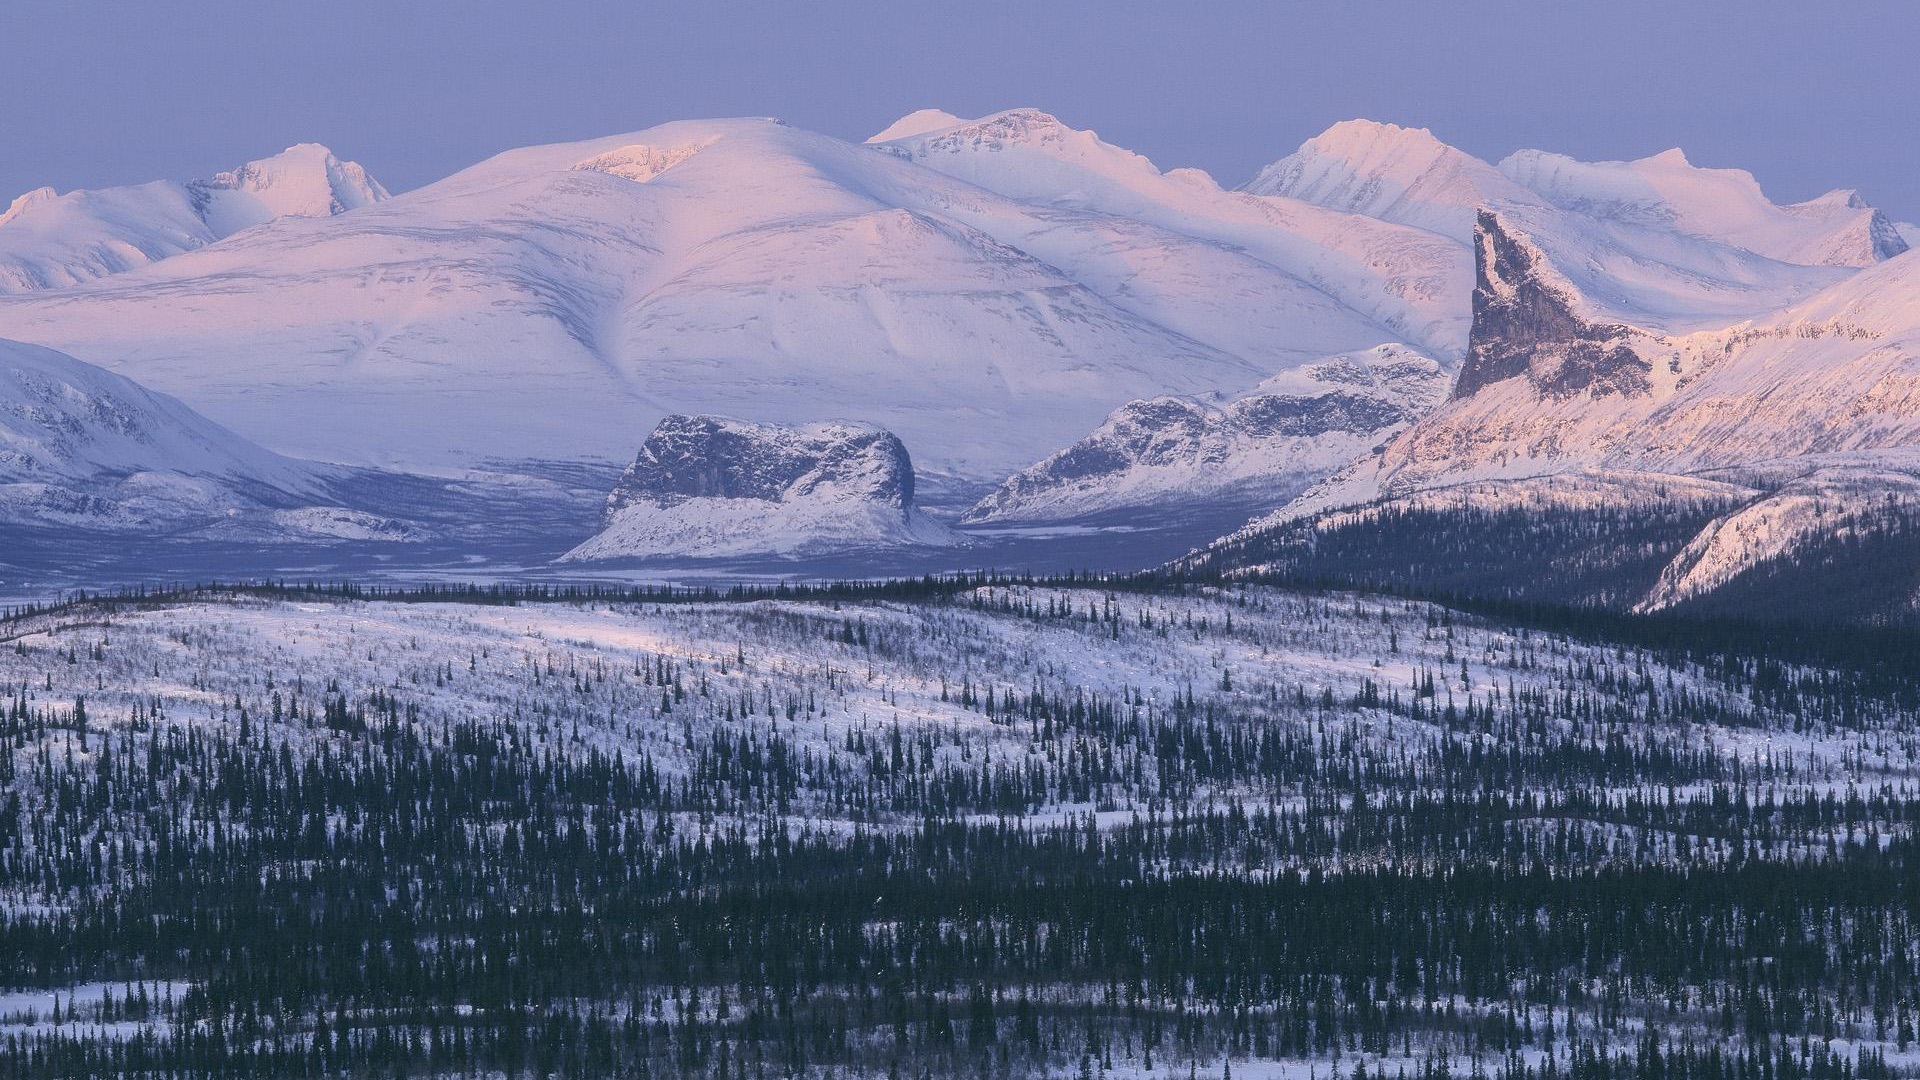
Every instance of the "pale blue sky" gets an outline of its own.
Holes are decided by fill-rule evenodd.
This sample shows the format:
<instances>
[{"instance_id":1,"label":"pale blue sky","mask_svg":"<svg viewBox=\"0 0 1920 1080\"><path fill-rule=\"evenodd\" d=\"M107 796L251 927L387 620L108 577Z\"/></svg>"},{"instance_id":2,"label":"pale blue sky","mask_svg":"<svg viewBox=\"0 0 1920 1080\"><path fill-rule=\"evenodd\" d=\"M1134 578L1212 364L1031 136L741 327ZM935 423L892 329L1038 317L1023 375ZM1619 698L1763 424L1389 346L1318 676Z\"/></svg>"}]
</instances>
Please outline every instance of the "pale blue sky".
<instances>
[{"instance_id":1,"label":"pale blue sky","mask_svg":"<svg viewBox=\"0 0 1920 1080\"><path fill-rule=\"evenodd\" d=\"M266 0L60 1L12 7L0 26L0 199L46 182L61 189L203 175L303 140L324 141L402 191L511 146L620 132L686 116L769 115L840 136L863 137L905 111L932 106L967 115L1029 104L1172 166L1200 166L1232 185L1335 120L1360 116L1432 128L1441 138L1492 160L1529 145L1595 159L1640 156L1679 144L1697 164L1748 167L1778 200L1806 198L1836 186L1854 186L1899 218L1920 219L1920 102L1913 67L1920 54L1920 3L1500 2L1489 0L1349 0L1343 3L736 2L349 0L295 4Z\"/></svg>"}]
</instances>

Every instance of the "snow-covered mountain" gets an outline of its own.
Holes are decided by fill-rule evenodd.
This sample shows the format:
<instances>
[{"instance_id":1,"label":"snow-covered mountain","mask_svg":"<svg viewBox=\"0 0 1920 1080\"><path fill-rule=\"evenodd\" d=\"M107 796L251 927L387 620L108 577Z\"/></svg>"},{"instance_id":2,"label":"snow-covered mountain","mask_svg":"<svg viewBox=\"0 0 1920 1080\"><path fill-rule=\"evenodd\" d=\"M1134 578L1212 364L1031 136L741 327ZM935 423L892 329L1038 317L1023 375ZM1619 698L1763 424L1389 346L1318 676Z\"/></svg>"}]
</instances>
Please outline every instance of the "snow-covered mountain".
<instances>
[{"instance_id":1,"label":"snow-covered mountain","mask_svg":"<svg viewBox=\"0 0 1920 1080\"><path fill-rule=\"evenodd\" d=\"M239 231L283 217L325 217L384 200L389 193L357 163L341 160L324 146L306 143L206 179L179 183L168 181L59 194L47 186L18 196L0 217L0 294L63 288L132 269L205 246Z\"/></svg>"},{"instance_id":2,"label":"snow-covered mountain","mask_svg":"<svg viewBox=\"0 0 1920 1080\"><path fill-rule=\"evenodd\" d=\"M1438 483L1586 467L1686 470L1904 438L1823 410L1854 379L1898 374L1887 353L1840 360L1859 369L1831 385L1793 359L1765 360L1767 341L1857 341L1852 315L1776 321L1870 284L1904 263L1902 230L1848 194L1777 206L1744 173L1696 168L1678 154L1596 165L1529 151L1492 166L1420 130L1359 121L1335 125L1236 191L1193 169L1168 169L1033 109L973 119L923 109L859 144L756 119L681 122L599 139L514 150L392 199L358 169L307 147L199 184L123 189L127 207L174 206L186 240L0 299L0 334L41 343L134 377L277 452L392 469L531 475L541 459L590 470L627 459L636 425L704 413L787 427L853 414L899 434L953 493L1025 470L974 510L976 520L1022 521L1151 503L1246 497L1252 510L1364 454L1338 490L1368 498ZM1329 382L1323 359L1385 349L1432 358L1423 388L1462 370L1452 401L1376 455L1369 453L1432 397ZM117 194L98 192L31 201L0 229L71 254L116 221ZM1503 241L1474 234L1483 209L1526 267L1488 283L1508 325L1475 324L1475 261ZM1778 437L1734 435L1732 412L1788 390L1815 395L1811 410L1772 402Z\"/></svg>"},{"instance_id":3,"label":"snow-covered mountain","mask_svg":"<svg viewBox=\"0 0 1920 1080\"><path fill-rule=\"evenodd\" d=\"M1399 437L1355 473L1359 493L1400 491L1470 478L1531 475L1586 467L1629 468L1678 473L1802 456L1920 446L1920 259L1904 256L1875 265L1786 311L1719 330L1673 335L1595 318L1592 306L1531 238L1492 213L1481 221L1473 342L1449 402Z\"/></svg>"},{"instance_id":4,"label":"snow-covered mountain","mask_svg":"<svg viewBox=\"0 0 1920 1080\"><path fill-rule=\"evenodd\" d=\"M1236 289L1225 294L1238 308L1177 314L1181 330L1209 339L1222 331L1193 323L1193 316L1236 318L1258 336L1240 347L1255 350L1262 337L1301 340L1313 325L1303 317L1331 299L1390 330L1394 338L1448 357L1456 356L1464 341L1465 313L1459 301L1469 262L1437 236L1364 215L1326 210L1304 201L1223 190L1204 171L1186 168L1162 172L1146 158L1034 109L1018 109L939 127L927 127L940 117L919 113L904 127L924 129L876 144L886 151L1021 202L1128 222L1129 247L1149 241L1207 244L1233 251L1267 273L1279 270L1303 291L1290 306L1306 310L1273 309Z\"/></svg>"},{"instance_id":5,"label":"snow-covered mountain","mask_svg":"<svg viewBox=\"0 0 1920 1080\"><path fill-rule=\"evenodd\" d=\"M1169 172L1034 112L980 121L994 136L977 143L951 127L867 147L761 120L691 121L608 138L511 151L418 190L330 219L284 219L87 288L0 299L0 330L133 374L278 450L392 467L463 467L482 460L624 459L635 418L711 411L783 424L854 412L901 434L937 473L993 481L1073 441L1125 400L1162 394L1236 393L1325 355L1407 340L1448 361L1465 348L1470 262L1464 247L1431 233L1287 200L1222 191L1197 173Z\"/></svg>"},{"instance_id":6,"label":"snow-covered mountain","mask_svg":"<svg viewBox=\"0 0 1920 1080\"><path fill-rule=\"evenodd\" d=\"M1479 210L1487 207L1530 218L1537 231L1545 231L1540 209L1553 208L1583 220L1587 228L1610 226L1631 241L1639 229L1676 234L1738 249L1776 262L1805 266L1867 266L1907 250L1901 229L1851 191L1840 190L1800 204L1778 205L1768 200L1750 172L1697 167L1677 148L1636 161L1591 163L1540 150L1519 150L1494 166L1442 142L1427 130L1357 119L1337 124L1263 170L1244 189L1259 194L1284 196L1426 229L1468 242Z\"/></svg>"},{"instance_id":7,"label":"snow-covered mountain","mask_svg":"<svg viewBox=\"0 0 1920 1080\"><path fill-rule=\"evenodd\" d=\"M1580 214L1644 224L1719 241L1783 262L1796 264L1865 267L1906 251L1908 245L1885 216L1850 190L1838 190L1802 203L1779 206L1767 199L1752 175L1742 170L1695 167L1678 148L1636 161L1588 163L1544 151L1520 151L1499 163L1501 172L1554 205Z\"/></svg>"},{"instance_id":8,"label":"snow-covered mountain","mask_svg":"<svg viewBox=\"0 0 1920 1080\"><path fill-rule=\"evenodd\" d=\"M1701 519L1635 605L1653 610L1699 599L1754 569L1849 535L1883 534L1903 520L1892 509L1911 506L1920 487L1920 257L1902 254L1867 267L1796 306L1722 329L1673 334L1608 319L1532 236L1499 212L1481 211L1476 238L1477 276L1470 347L1448 401L1396 437L1279 512L1222 542L1220 550L1273 551L1261 535L1403 521L1407 511L1466 518L1498 511L1525 493L1568 487L1583 493L1576 513L1673 507L1681 493L1706 480L1722 486L1723 507ZM1610 476L1600 487L1581 478Z\"/></svg>"},{"instance_id":9,"label":"snow-covered mountain","mask_svg":"<svg viewBox=\"0 0 1920 1080\"><path fill-rule=\"evenodd\" d=\"M329 503L328 488L340 471L274 454L205 419L175 399L149 391L124 378L41 347L0 340L0 520L10 525L32 524L118 531L234 524L234 518L245 515L272 532L312 533L348 524L374 524Z\"/></svg>"},{"instance_id":10,"label":"snow-covered mountain","mask_svg":"<svg viewBox=\"0 0 1920 1080\"><path fill-rule=\"evenodd\" d=\"M1267 380L1248 393L1223 401L1167 396L1128 402L1085 438L1010 477L966 512L962 521L973 523L1060 521L1106 512L1143 510L1231 500L1244 506L1247 514L1280 505L1426 413L1446 396L1450 379L1436 361L1398 345L1384 345L1363 352L1337 356Z\"/></svg>"},{"instance_id":11,"label":"snow-covered mountain","mask_svg":"<svg viewBox=\"0 0 1920 1080\"><path fill-rule=\"evenodd\" d=\"M561 558L569 562L668 557L702 558L818 555L908 546L952 546L966 543L962 537L924 515L914 505L914 470L906 448L895 435L876 427L840 422L787 427L715 417L674 415L664 418L654 429L608 499L602 530Z\"/></svg>"},{"instance_id":12,"label":"snow-covered mountain","mask_svg":"<svg viewBox=\"0 0 1920 1080\"><path fill-rule=\"evenodd\" d=\"M1295 198L1434 230L1471 248L1477 214L1490 208L1541 247L1599 317L1674 333L1714 328L1775 313L1845 278L1849 270L1898 254L1906 244L1882 216L1845 191L1791 207L1771 204L1747 172L1695 168L1676 150L1638 162L1590 164L1532 150L1513 154L1497 168L1442 143L1427 131L1365 121L1340 123L1261 172L1247 190Z\"/></svg>"}]
</instances>

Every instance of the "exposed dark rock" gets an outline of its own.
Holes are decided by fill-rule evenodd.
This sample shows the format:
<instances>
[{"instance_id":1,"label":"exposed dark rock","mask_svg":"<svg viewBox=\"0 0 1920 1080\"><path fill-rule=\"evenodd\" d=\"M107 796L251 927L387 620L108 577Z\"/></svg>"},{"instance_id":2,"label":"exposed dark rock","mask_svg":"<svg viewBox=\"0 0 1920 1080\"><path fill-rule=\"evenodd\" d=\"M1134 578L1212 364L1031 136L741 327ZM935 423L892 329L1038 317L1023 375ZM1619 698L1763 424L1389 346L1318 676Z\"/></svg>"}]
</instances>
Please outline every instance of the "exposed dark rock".
<instances>
[{"instance_id":1,"label":"exposed dark rock","mask_svg":"<svg viewBox=\"0 0 1920 1080\"><path fill-rule=\"evenodd\" d=\"M1574 313L1572 297L1543 277L1537 248L1503 228L1496 214L1482 209L1476 229L1476 283L1468 351L1452 394L1456 398L1467 398L1489 385L1526 375L1544 397L1565 397L1579 394L1636 396L1650 392L1650 364L1636 353L1628 342L1634 330L1624 325L1590 323Z\"/></svg>"},{"instance_id":2,"label":"exposed dark rock","mask_svg":"<svg viewBox=\"0 0 1920 1080\"><path fill-rule=\"evenodd\" d=\"M789 501L831 488L855 491L864 499L905 509L912 505L914 490L913 467L906 448L895 435L880 429L838 424L804 428L790 428L702 416L671 415L659 422L610 496L607 511L609 520L621 509L642 502L663 507L694 498L752 499L773 502Z\"/></svg>"},{"instance_id":3,"label":"exposed dark rock","mask_svg":"<svg viewBox=\"0 0 1920 1080\"><path fill-rule=\"evenodd\" d=\"M1288 436L1310 437L1336 432L1370 433L1413 419L1417 414L1403 402L1389 400L1373 395L1337 391L1317 396L1263 395L1237 401L1228 411L1243 432L1261 437Z\"/></svg>"},{"instance_id":4,"label":"exposed dark rock","mask_svg":"<svg viewBox=\"0 0 1920 1080\"><path fill-rule=\"evenodd\" d=\"M1379 435L1412 422L1445 396L1447 375L1436 362L1402 347L1387 345L1362 353L1337 356L1264 384L1240 398L1221 404L1174 396L1134 400L1121 406L1087 437L1008 479L962 516L968 522L1063 519L1080 514L1229 496L1254 503L1290 494L1378 443Z\"/></svg>"}]
</instances>

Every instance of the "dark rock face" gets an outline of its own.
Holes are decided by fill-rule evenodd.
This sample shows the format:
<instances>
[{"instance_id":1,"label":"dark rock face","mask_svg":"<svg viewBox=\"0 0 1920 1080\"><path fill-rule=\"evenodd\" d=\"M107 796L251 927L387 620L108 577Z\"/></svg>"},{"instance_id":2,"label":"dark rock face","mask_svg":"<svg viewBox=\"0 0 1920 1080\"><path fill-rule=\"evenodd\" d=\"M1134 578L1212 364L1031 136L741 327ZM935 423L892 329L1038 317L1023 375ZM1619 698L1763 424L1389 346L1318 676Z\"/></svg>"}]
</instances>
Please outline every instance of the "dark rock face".
<instances>
[{"instance_id":1,"label":"dark rock face","mask_svg":"<svg viewBox=\"0 0 1920 1080\"><path fill-rule=\"evenodd\" d=\"M1413 419L1415 414L1404 404L1367 394L1334 392L1316 396L1264 395L1234 403L1228 412L1241 430L1257 437L1295 436L1312 437L1338 432L1370 433Z\"/></svg>"},{"instance_id":2,"label":"dark rock face","mask_svg":"<svg viewBox=\"0 0 1920 1080\"><path fill-rule=\"evenodd\" d=\"M1526 376L1543 396L1561 398L1579 394L1637 396L1651 392L1650 365L1627 343L1633 332L1627 325L1589 323L1574 313L1570 298L1541 277L1537 250L1503 228L1496 214L1481 210L1476 230L1476 284L1468 351L1452 393L1456 399L1468 398L1487 385Z\"/></svg>"},{"instance_id":3,"label":"dark rock face","mask_svg":"<svg viewBox=\"0 0 1920 1080\"><path fill-rule=\"evenodd\" d=\"M1335 390L1319 395L1263 394L1236 401L1219 410L1188 399L1171 397L1137 400L1120 408L1098 433L1050 458L1044 476L1021 478L1040 485L1117 474L1142 465L1160 465L1224 455L1232 438L1314 437L1336 433L1371 433L1412 419L1415 413L1406 405L1376 395Z\"/></svg>"},{"instance_id":4,"label":"dark rock face","mask_svg":"<svg viewBox=\"0 0 1920 1080\"><path fill-rule=\"evenodd\" d=\"M1890 219L1877 209L1872 213L1869 225L1869 237L1875 259L1882 261L1907 252L1911 247ZM1858 201L1858 195L1853 200Z\"/></svg>"},{"instance_id":5,"label":"dark rock face","mask_svg":"<svg viewBox=\"0 0 1920 1080\"><path fill-rule=\"evenodd\" d=\"M671 415L659 422L608 499L608 517L628 506L644 503L665 507L696 498L749 499L781 503L809 497L857 498L907 509L913 504L914 473L907 450L897 437L882 429L836 424L794 428L702 416Z\"/></svg>"}]
</instances>

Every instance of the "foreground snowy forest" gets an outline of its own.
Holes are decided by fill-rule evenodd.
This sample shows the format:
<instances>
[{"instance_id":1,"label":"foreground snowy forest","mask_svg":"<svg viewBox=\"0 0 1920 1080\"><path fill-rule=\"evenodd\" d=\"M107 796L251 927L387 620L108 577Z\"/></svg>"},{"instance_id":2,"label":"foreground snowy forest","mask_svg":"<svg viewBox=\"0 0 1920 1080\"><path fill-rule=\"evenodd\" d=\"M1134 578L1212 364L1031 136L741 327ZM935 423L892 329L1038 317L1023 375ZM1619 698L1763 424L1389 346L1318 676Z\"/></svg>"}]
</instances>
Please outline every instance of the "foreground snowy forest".
<instances>
[{"instance_id":1,"label":"foreground snowy forest","mask_svg":"<svg viewBox=\"0 0 1920 1080\"><path fill-rule=\"evenodd\" d=\"M0 636L0 1076L681 1076L1549 1077L1750 1080L1920 1073L1920 904L1912 824L1920 801L1920 669L1903 637L1809 644L1644 621L1455 611L1404 598L1244 586L1040 584L979 579L729 597L674 593L366 592L262 588L84 601L9 614Z\"/></svg>"}]
</instances>

